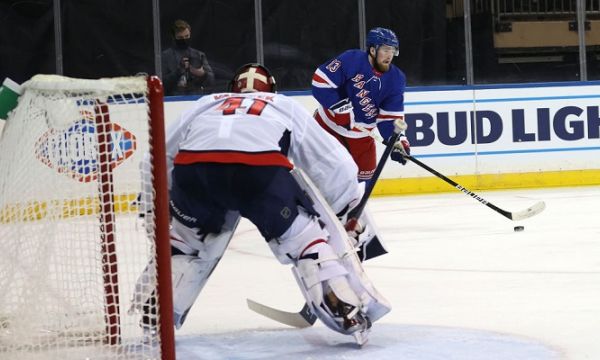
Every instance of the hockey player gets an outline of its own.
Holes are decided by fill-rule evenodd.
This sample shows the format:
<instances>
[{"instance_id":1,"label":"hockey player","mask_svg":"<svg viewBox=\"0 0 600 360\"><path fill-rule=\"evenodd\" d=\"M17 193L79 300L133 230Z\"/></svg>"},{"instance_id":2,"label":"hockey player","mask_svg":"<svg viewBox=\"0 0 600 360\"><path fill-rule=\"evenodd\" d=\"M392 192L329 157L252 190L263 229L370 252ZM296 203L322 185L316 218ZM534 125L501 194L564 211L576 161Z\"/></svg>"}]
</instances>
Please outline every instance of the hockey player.
<instances>
[{"instance_id":1,"label":"hockey player","mask_svg":"<svg viewBox=\"0 0 600 360\"><path fill-rule=\"evenodd\" d=\"M396 118L404 121L404 93L406 82L405 74L391 62L393 57L398 55L399 41L393 30L378 27L368 31L366 43L366 52L356 49L348 50L318 67L313 76L312 83L312 93L320 105L315 114L318 123L341 142L348 150L359 168L358 177L361 182L370 180L376 167L376 157L375 144L371 133L376 127L385 141L391 136ZM402 153L410 154L410 145L405 135L401 135L391 158L405 165Z\"/></svg>"},{"instance_id":2,"label":"hockey player","mask_svg":"<svg viewBox=\"0 0 600 360\"><path fill-rule=\"evenodd\" d=\"M314 115L319 124L345 146L358 166L358 181L370 181L376 168L375 127L386 143L392 134L395 123L403 124L403 130L407 129L404 120L404 91L406 83L405 74L391 62L393 57L398 55L399 41L393 30L378 27L368 31L366 43L366 52L356 49L346 51L318 67L313 75L312 86L313 95L320 105ZM363 213L356 227L358 231L353 231L356 247L360 249L360 258L365 259L387 253L379 237L373 220L368 210ZM390 157L404 165L406 161L403 155L410 155L410 144L402 131Z\"/></svg>"},{"instance_id":3,"label":"hockey player","mask_svg":"<svg viewBox=\"0 0 600 360\"><path fill-rule=\"evenodd\" d=\"M342 334L353 335L359 344L364 343L372 323L390 311L390 305L375 289L364 272L344 229L336 216L340 212L347 211L357 204L365 189L356 179L357 167L345 149L333 138L323 131L301 105L284 96L275 93L275 80L263 65L247 64L238 70L230 85L230 92L213 94L201 98L167 129L167 160L170 190L172 266L175 325L180 329L190 308L225 251L241 216L250 220L258 229L279 261L284 264L292 264L294 274L307 302L313 311L326 326ZM135 294L133 308L143 312L146 300ZM141 320L151 327L148 315Z\"/></svg>"}]
</instances>

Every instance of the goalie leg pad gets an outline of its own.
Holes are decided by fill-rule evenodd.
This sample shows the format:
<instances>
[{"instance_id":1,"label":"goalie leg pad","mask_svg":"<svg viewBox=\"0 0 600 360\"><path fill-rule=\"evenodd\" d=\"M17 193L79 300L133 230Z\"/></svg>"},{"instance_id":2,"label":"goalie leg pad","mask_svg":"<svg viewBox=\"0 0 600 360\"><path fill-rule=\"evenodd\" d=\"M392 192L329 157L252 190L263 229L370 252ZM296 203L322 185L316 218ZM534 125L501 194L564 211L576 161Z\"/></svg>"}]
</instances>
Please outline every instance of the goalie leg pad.
<instances>
[{"instance_id":1,"label":"goalie leg pad","mask_svg":"<svg viewBox=\"0 0 600 360\"><path fill-rule=\"evenodd\" d=\"M312 181L300 169L296 169L292 172L301 186L313 201L314 209L320 214L319 221L323 223L328 234L327 244L338 258L342 266L346 269L347 273L344 277L348 283L349 287L360 300L360 312L372 322L379 319L391 310L391 305L375 288L373 284L366 274L356 253L356 249L348 236L346 231L336 215L326 202ZM308 303L312 304L316 301L310 295L310 289L307 285L312 282L305 280L299 281L304 278L310 279L310 272L300 271L300 261L298 261L298 268L293 270ZM319 314L315 306L312 310Z\"/></svg>"},{"instance_id":2,"label":"goalie leg pad","mask_svg":"<svg viewBox=\"0 0 600 360\"><path fill-rule=\"evenodd\" d=\"M222 257L236 229L240 219L239 213L230 211L225 215L225 222L220 233L216 234L212 233L201 235L197 228L190 229L173 218L171 236L173 246L176 242L174 236L180 236L184 241L179 243L179 251L186 248L194 250L193 255L172 255L172 264L174 320L177 330L181 327L190 309L215 268Z\"/></svg>"},{"instance_id":3,"label":"goalie leg pad","mask_svg":"<svg viewBox=\"0 0 600 360\"><path fill-rule=\"evenodd\" d=\"M173 218L171 230L172 245L177 251L171 258L171 265L173 288L174 319L176 328L180 329L190 309L215 268L222 257L241 218L237 212L227 212L225 222L220 233L201 234L197 228L188 228ZM142 321L143 326L152 327L157 325L151 321L154 317L146 312L152 307L147 306L153 300L152 293L148 288L150 286L154 287L156 283L156 266L151 262L141 275L136 284L131 306L129 313L139 312L143 314Z\"/></svg>"},{"instance_id":4,"label":"goalie leg pad","mask_svg":"<svg viewBox=\"0 0 600 360\"><path fill-rule=\"evenodd\" d=\"M188 313L218 262L221 258L204 260L195 256L185 255L174 255L171 260L172 264L173 294L174 322L177 329L180 329Z\"/></svg>"},{"instance_id":5,"label":"goalie leg pad","mask_svg":"<svg viewBox=\"0 0 600 360\"><path fill-rule=\"evenodd\" d=\"M298 214L287 231L278 238L272 239L267 243L276 257L282 264L290 264L298 258L302 250L311 242L318 239L326 239L329 235L321 226L316 218L310 215L301 208Z\"/></svg>"},{"instance_id":6,"label":"goalie leg pad","mask_svg":"<svg viewBox=\"0 0 600 360\"><path fill-rule=\"evenodd\" d=\"M347 279L348 271L329 245L323 240L319 240L310 244L298 260L293 272L307 302L322 322L332 330L349 335L359 331L363 332L369 329L371 324L362 311L363 305L362 301Z\"/></svg>"},{"instance_id":7,"label":"goalie leg pad","mask_svg":"<svg viewBox=\"0 0 600 360\"><path fill-rule=\"evenodd\" d=\"M171 246L184 254L194 254L205 247L203 241L206 235L202 233L199 228L190 228L184 225L175 218L172 218L170 226L170 230Z\"/></svg>"},{"instance_id":8,"label":"goalie leg pad","mask_svg":"<svg viewBox=\"0 0 600 360\"><path fill-rule=\"evenodd\" d=\"M307 302L323 323L335 331L345 334L352 334L358 331L366 331L370 326L370 322L359 311L362 306L361 299L351 287L349 282L346 278L348 271L339 257L326 241L329 235L315 218L301 210L291 226L280 238L271 240L269 245L276 256L283 264L294 263L293 272Z\"/></svg>"},{"instance_id":9,"label":"goalie leg pad","mask_svg":"<svg viewBox=\"0 0 600 360\"><path fill-rule=\"evenodd\" d=\"M173 289L174 324L177 329L181 328L189 311L218 263L221 257L209 259L203 259L193 255L173 255L171 258L171 266ZM156 313L151 313L155 307L154 292L147 288L156 282L156 266L152 263L146 267L146 268L136 283L131 307L128 311L129 314L142 313L142 319L141 323L142 327L151 329L156 326Z\"/></svg>"}]
</instances>

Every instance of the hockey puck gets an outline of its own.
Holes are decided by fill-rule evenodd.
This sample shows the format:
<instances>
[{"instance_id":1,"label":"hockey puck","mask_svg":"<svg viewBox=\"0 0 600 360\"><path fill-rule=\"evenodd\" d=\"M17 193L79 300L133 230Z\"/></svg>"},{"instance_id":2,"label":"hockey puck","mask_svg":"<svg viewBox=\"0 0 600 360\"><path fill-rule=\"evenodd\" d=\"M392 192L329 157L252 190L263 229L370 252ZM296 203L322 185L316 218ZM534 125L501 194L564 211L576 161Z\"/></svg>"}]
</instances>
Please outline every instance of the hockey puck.
<instances>
[{"instance_id":1,"label":"hockey puck","mask_svg":"<svg viewBox=\"0 0 600 360\"><path fill-rule=\"evenodd\" d=\"M515 233L516 232L524 231L524 226L515 226L514 229Z\"/></svg>"}]
</instances>

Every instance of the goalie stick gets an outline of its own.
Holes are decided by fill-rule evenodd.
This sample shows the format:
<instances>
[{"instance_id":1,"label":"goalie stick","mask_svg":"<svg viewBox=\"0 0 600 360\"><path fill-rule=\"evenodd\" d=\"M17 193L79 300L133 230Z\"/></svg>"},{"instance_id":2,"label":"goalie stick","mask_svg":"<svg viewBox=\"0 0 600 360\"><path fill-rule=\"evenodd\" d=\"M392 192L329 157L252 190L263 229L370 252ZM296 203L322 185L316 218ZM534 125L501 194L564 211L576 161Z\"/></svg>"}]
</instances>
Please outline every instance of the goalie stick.
<instances>
[{"instance_id":1,"label":"goalie stick","mask_svg":"<svg viewBox=\"0 0 600 360\"><path fill-rule=\"evenodd\" d=\"M545 202L540 201L529 207L523 210L515 212L510 212L506 210L502 209L491 203L475 193L469 190L442 174L410 155L405 155L405 158L411 161L451 185L458 190L476 200L482 204L487 206L498 213L511 220L518 221L537 215L545 209Z\"/></svg>"},{"instance_id":2,"label":"goalie stick","mask_svg":"<svg viewBox=\"0 0 600 360\"><path fill-rule=\"evenodd\" d=\"M317 317L311 310L309 305L305 303L302 309L297 312L289 312L270 307L256 302L247 298L247 305L249 309L259 314L276 321L297 328L303 328L312 326L315 322ZM390 138L377 166L372 178L366 186L364 195L358 205L348 213L348 223L357 221L362 213L386 162L394 148L394 145L400 135L400 131L404 130L402 126L397 124L397 133L395 130ZM357 253L361 261L387 253L385 249L378 239L374 238L369 243L364 250L360 249Z\"/></svg>"},{"instance_id":3,"label":"goalie stick","mask_svg":"<svg viewBox=\"0 0 600 360\"><path fill-rule=\"evenodd\" d=\"M247 305L249 309L268 318L289 326L299 328L304 328L312 326L316 322L317 317L311 310L308 304L305 303L302 309L298 312L287 312L261 304L250 299L247 299Z\"/></svg>"}]
</instances>

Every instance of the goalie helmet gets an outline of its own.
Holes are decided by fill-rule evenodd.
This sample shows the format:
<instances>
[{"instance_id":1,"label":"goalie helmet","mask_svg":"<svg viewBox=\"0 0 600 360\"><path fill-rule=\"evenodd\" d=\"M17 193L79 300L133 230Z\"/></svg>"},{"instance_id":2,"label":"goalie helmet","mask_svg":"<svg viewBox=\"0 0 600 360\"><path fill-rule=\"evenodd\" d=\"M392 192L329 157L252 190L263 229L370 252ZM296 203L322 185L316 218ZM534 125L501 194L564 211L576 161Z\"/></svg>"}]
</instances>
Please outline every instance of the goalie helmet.
<instances>
[{"instance_id":1,"label":"goalie helmet","mask_svg":"<svg viewBox=\"0 0 600 360\"><path fill-rule=\"evenodd\" d=\"M394 54L396 56L398 56L399 50L399 43L398 39L396 35L392 30L380 27L372 29L368 32L367 37L366 43L367 51L372 47L377 48L382 45L386 45L394 47L396 50Z\"/></svg>"},{"instance_id":2,"label":"goalie helmet","mask_svg":"<svg viewBox=\"0 0 600 360\"><path fill-rule=\"evenodd\" d=\"M237 70L229 86L229 91L235 93L258 92L276 92L276 82L270 71L265 67L257 63L251 63L244 65Z\"/></svg>"}]
</instances>

